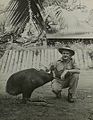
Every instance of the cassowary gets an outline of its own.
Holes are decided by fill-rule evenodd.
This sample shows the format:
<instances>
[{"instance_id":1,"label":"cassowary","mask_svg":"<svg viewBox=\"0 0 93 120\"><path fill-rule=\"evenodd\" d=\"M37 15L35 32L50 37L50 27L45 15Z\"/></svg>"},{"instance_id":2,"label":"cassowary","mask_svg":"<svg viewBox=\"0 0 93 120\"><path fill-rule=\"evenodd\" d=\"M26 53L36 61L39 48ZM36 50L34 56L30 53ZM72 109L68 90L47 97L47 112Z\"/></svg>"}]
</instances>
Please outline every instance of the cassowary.
<instances>
[{"instance_id":1,"label":"cassowary","mask_svg":"<svg viewBox=\"0 0 93 120\"><path fill-rule=\"evenodd\" d=\"M6 88L6 92L10 94L10 95L14 95L15 96L21 94L22 94L22 99L23 103L26 103L29 98L30 98L33 91L37 88L53 80L54 73L52 68L51 70L50 68L50 73L45 72L47 71L41 70L37 70L33 68L29 69L28 69L17 72L11 75L9 79L7 81Z\"/></svg>"}]
</instances>

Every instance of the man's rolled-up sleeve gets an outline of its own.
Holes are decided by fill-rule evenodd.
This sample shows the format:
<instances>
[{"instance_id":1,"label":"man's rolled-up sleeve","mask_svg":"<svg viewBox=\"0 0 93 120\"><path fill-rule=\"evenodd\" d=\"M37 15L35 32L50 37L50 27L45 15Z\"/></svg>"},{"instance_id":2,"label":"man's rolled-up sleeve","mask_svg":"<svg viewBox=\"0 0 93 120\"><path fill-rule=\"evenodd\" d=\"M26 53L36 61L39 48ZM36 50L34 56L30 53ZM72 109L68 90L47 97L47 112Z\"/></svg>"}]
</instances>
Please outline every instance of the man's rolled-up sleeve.
<instances>
[{"instance_id":1,"label":"man's rolled-up sleeve","mask_svg":"<svg viewBox=\"0 0 93 120\"><path fill-rule=\"evenodd\" d=\"M80 71L80 66L78 65L74 59L73 58L72 65L73 67L71 68L75 69L79 69Z\"/></svg>"}]
</instances>

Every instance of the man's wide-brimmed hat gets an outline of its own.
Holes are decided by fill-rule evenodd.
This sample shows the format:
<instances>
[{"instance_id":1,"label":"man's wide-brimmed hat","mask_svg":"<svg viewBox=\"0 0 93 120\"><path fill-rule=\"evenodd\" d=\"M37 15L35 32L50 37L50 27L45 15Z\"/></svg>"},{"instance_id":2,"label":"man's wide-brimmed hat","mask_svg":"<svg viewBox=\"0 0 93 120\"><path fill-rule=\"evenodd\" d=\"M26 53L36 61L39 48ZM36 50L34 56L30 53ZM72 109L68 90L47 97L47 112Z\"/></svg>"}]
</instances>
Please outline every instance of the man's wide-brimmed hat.
<instances>
[{"instance_id":1,"label":"man's wide-brimmed hat","mask_svg":"<svg viewBox=\"0 0 93 120\"><path fill-rule=\"evenodd\" d=\"M63 51L65 50L70 52L72 57L75 53L75 51L69 47L68 46L66 47L62 47L58 48L58 51L62 54Z\"/></svg>"}]
</instances>

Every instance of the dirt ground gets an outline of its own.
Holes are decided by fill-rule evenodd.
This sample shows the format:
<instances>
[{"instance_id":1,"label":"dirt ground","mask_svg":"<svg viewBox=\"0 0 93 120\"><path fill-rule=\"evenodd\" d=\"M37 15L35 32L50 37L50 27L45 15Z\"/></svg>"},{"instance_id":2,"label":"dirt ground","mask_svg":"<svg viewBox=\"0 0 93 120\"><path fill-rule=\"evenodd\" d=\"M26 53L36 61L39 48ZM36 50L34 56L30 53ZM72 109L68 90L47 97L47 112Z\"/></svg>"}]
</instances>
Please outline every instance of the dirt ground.
<instances>
[{"instance_id":1,"label":"dirt ground","mask_svg":"<svg viewBox=\"0 0 93 120\"><path fill-rule=\"evenodd\" d=\"M37 89L33 92L32 99L33 101L36 100L42 100L42 102L28 102L27 104L20 104L21 98L21 96L14 97L9 95L6 93L5 92L5 87L6 81L8 77L4 75L0 75L0 120L93 120L93 81L93 70L88 70L86 71L81 71L80 78L76 95L76 99L75 103L68 103L67 98L67 89L63 90L62 93L62 98L60 99L56 99L54 94L51 91L51 83L49 83Z\"/></svg>"}]
</instances>

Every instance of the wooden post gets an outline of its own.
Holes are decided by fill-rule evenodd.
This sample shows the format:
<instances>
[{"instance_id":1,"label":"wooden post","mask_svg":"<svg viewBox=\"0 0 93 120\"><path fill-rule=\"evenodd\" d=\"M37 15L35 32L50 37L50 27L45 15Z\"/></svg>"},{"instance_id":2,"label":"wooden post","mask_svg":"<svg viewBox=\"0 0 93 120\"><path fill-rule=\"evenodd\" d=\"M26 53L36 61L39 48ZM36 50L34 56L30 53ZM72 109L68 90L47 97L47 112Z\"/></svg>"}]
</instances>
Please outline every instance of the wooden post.
<instances>
[{"instance_id":1,"label":"wooden post","mask_svg":"<svg viewBox=\"0 0 93 120\"><path fill-rule=\"evenodd\" d=\"M14 51L10 50L9 53L7 62L5 70L5 73L7 73L9 69L9 67L11 63L10 61L11 61L12 52Z\"/></svg>"},{"instance_id":2,"label":"wooden post","mask_svg":"<svg viewBox=\"0 0 93 120\"><path fill-rule=\"evenodd\" d=\"M44 54L44 50L42 48L41 53L41 64L44 65L45 65L45 59Z\"/></svg>"},{"instance_id":3,"label":"wooden post","mask_svg":"<svg viewBox=\"0 0 93 120\"><path fill-rule=\"evenodd\" d=\"M15 62L15 57L16 51L14 49L12 52L11 61L10 59L10 64L8 72L11 73L13 72L14 64L15 66L14 60Z\"/></svg>"},{"instance_id":4,"label":"wooden post","mask_svg":"<svg viewBox=\"0 0 93 120\"><path fill-rule=\"evenodd\" d=\"M9 50L7 50L2 58L2 60L1 71L2 73L5 72L6 65L9 53Z\"/></svg>"},{"instance_id":5,"label":"wooden post","mask_svg":"<svg viewBox=\"0 0 93 120\"><path fill-rule=\"evenodd\" d=\"M54 49L50 49L50 53L51 63L55 62L54 61Z\"/></svg>"},{"instance_id":6,"label":"wooden post","mask_svg":"<svg viewBox=\"0 0 93 120\"><path fill-rule=\"evenodd\" d=\"M29 63L30 54L30 50L28 50L27 53L27 66L26 66L28 69L30 64Z\"/></svg>"},{"instance_id":7,"label":"wooden post","mask_svg":"<svg viewBox=\"0 0 93 120\"><path fill-rule=\"evenodd\" d=\"M48 68L49 63L48 65L48 49L45 49L45 64Z\"/></svg>"},{"instance_id":8,"label":"wooden post","mask_svg":"<svg viewBox=\"0 0 93 120\"><path fill-rule=\"evenodd\" d=\"M16 51L14 64L13 69L13 73L16 72L17 72L18 62L19 61L18 58L19 51Z\"/></svg>"},{"instance_id":9,"label":"wooden post","mask_svg":"<svg viewBox=\"0 0 93 120\"><path fill-rule=\"evenodd\" d=\"M24 49L23 54L22 65L21 70L25 69L25 65L27 61L26 60L26 51Z\"/></svg>"},{"instance_id":10,"label":"wooden post","mask_svg":"<svg viewBox=\"0 0 93 120\"><path fill-rule=\"evenodd\" d=\"M34 50L33 52L33 68L37 67L36 66L36 55Z\"/></svg>"},{"instance_id":11,"label":"wooden post","mask_svg":"<svg viewBox=\"0 0 93 120\"><path fill-rule=\"evenodd\" d=\"M51 56L50 49L48 49L48 64L50 64L51 60Z\"/></svg>"},{"instance_id":12,"label":"wooden post","mask_svg":"<svg viewBox=\"0 0 93 120\"><path fill-rule=\"evenodd\" d=\"M88 57L87 61L88 63L88 67L92 67L92 61L88 53L87 52L87 57Z\"/></svg>"},{"instance_id":13,"label":"wooden post","mask_svg":"<svg viewBox=\"0 0 93 120\"><path fill-rule=\"evenodd\" d=\"M58 53L57 49L54 49L55 53L55 61L59 60L58 59Z\"/></svg>"},{"instance_id":14,"label":"wooden post","mask_svg":"<svg viewBox=\"0 0 93 120\"><path fill-rule=\"evenodd\" d=\"M77 54L79 54L78 50L75 50L75 55L74 56L76 64L80 67L80 62L79 55Z\"/></svg>"},{"instance_id":15,"label":"wooden post","mask_svg":"<svg viewBox=\"0 0 93 120\"><path fill-rule=\"evenodd\" d=\"M37 57L36 61L37 59L36 63L37 63L36 69L37 67L39 70L40 66L40 50L38 50L38 55L35 57Z\"/></svg>"},{"instance_id":16,"label":"wooden post","mask_svg":"<svg viewBox=\"0 0 93 120\"><path fill-rule=\"evenodd\" d=\"M33 66L33 52L34 51L30 50L29 63L29 68L32 68Z\"/></svg>"},{"instance_id":17,"label":"wooden post","mask_svg":"<svg viewBox=\"0 0 93 120\"><path fill-rule=\"evenodd\" d=\"M19 50L21 51L17 51L19 52L19 59L17 69L17 71L21 70L21 66L22 58L23 51Z\"/></svg>"}]
</instances>

